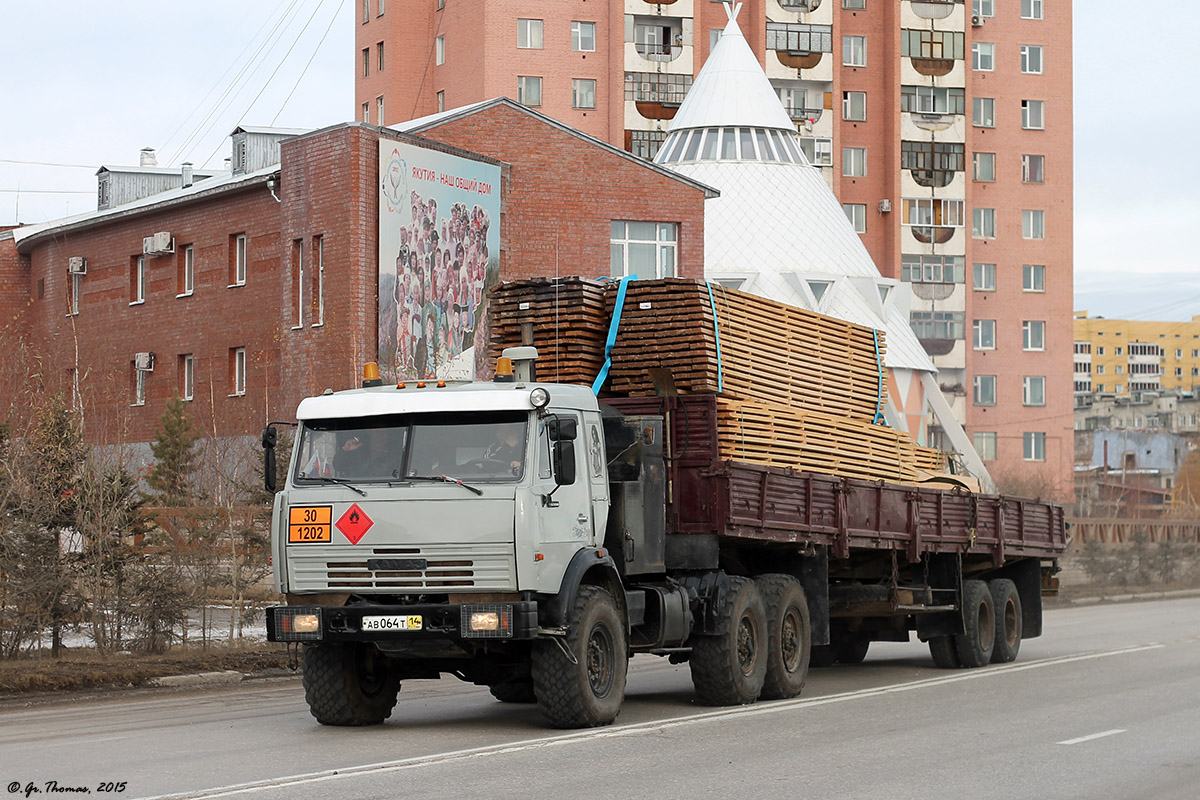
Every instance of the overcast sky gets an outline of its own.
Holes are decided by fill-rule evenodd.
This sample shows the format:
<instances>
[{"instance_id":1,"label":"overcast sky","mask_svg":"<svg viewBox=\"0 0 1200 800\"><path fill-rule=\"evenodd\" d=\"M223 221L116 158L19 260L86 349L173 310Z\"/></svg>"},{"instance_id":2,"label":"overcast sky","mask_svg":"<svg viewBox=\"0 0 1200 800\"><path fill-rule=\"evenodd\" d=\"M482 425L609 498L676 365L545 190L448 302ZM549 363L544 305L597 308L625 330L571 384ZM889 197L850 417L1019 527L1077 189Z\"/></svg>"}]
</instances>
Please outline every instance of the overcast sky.
<instances>
[{"instance_id":1,"label":"overcast sky","mask_svg":"<svg viewBox=\"0 0 1200 800\"><path fill-rule=\"evenodd\" d=\"M0 73L6 80L0 121L0 224L36 223L95 208L95 169L102 164L135 164L141 147L156 147L160 164L174 166L186 160L219 168L228 151L228 135L239 123L313 128L353 118L354 10L357 0L158 0L2 0L5 40L0 49ZM1194 236L1200 225L1200 168L1194 151L1200 143L1200 83L1189 54L1200 26L1200 4L1170 0L1080 0L1074 3L1075 107L1075 308L1108 317L1187 320L1200 312L1200 261ZM81 168L17 164L13 161L85 165ZM1047 14L1066 0L1046 0ZM1019 0L995 0L999 7Z\"/></svg>"}]
</instances>

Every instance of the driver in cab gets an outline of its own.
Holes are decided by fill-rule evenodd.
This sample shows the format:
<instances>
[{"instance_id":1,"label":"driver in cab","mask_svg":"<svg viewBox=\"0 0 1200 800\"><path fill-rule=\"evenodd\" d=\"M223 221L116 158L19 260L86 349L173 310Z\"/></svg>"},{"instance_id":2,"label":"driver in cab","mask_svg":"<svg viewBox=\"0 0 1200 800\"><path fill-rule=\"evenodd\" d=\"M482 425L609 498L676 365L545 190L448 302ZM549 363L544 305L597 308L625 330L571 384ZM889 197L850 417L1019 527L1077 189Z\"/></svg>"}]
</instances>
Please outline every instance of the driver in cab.
<instances>
[{"instance_id":1,"label":"driver in cab","mask_svg":"<svg viewBox=\"0 0 1200 800\"><path fill-rule=\"evenodd\" d=\"M503 425L498 427L496 434L496 441L486 448L482 457L483 461L499 462L506 465L509 470L515 475L519 473L521 467L522 449L520 439L521 425Z\"/></svg>"}]
</instances>

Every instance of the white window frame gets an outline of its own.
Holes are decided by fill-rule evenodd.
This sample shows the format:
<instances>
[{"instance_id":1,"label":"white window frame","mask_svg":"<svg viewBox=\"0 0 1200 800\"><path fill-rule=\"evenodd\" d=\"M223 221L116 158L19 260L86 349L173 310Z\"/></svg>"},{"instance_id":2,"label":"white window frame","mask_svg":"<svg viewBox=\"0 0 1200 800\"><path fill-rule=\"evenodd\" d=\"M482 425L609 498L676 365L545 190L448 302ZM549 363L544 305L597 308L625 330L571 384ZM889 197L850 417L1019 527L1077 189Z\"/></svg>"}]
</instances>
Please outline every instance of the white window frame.
<instances>
[{"instance_id":1,"label":"white window frame","mask_svg":"<svg viewBox=\"0 0 1200 800\"><path fill-rule=\"evenodd\" d=\"M1044 7L1043 0L1021 0L1020 5L1020 15L1022 19L1040 20L1044 19Z\"/></svg>"},{"instance_id":2,"label":"white window frame","mask_svg":"<svg viewBox=\"0 0 1200 800\"><path fill-rule=\"evenodd\" d=\"M441 112L445 110L445 90L439 90L436 94L437 108L437 112Z\"/></svg>"},{"instance_id":3,"label":"white window frame","mask_svg":"<svg viewBox=\"0 0 1200 800\"><path fill-rule=\"evenodd\" d=\"M377 0L377 16L383 16L385 12L385 0Z\"/></svg>"},{"instance_id":4,"label":"white window frame","mask_svg":"<svg viewBox=\"0 0 1200 800\"><path fill-rule=\"evenodd\" d=\"M1027 352L1040 352L1045 350L1045 321L1041 320L1025 320L1022 325L1023 335L1023 350Z\"/></svg>"},{"instance_id":5,"label":"white window frame","mask_svg":"<svg viewBox=\"0 0 1200 800\"><path fill-rule=\"evenodd\" d=\"M863 147L843 147L842 168L842 175L850 177L867 177L867 148Z\"/></svg>"},{"instance_id":6,"label":"white window frame","mask_svg":"<svg viewBox=\"0 0 1200 800\"><path fill-rule=\"evenodd\" d=\"M866 204L844 203L842 205L843 210L856 233L866 233Z\"/></svg>"},{"instance_id":7,"label":"white window frame","mask_svg":"<svg viewBox=\"0 0 1200 800\"><path fill-rule=\"evenodd\" d=\"M385 125L384 106L384 96L378 96L376 102L376 124L381 127Z\"/></svg>"},{"instance_id":8,"label":"white window frame","mask_svg":"<svg viewBox=\"0 0 1200 800\"><path fill-rule=\"evenodd\" d=\"M964 200L925 197L923 198L902 198L901 205L902 225L917 227L944 228L963 228ZM940 208L940 214L934 211Z\"/></svg>"},{"instance_id":9,"label":"white window frame","mask_svg":"<svg viewBox=\"0 0 1200 800\"><path fill-rule=\"evenodd\" d=\"M445 47L445 36L443 35L435 38L435 65L444 65L446 56Z\"/></svg>"},{"instance_id":10,"label":"white window frame","mask_svg":"<svg viewBox=\"0 0 1200 800\"><path fill-rule=\"evenodd\" d=\"M973 291L986 291L991 292L996 290L996 264L979 262L973 264Z\"/></svg>"},{"instance_id":11,"label":"white window frame","mask_svg":"<svg viewBox=\"0 0 1200 800\"><path fill-rule=\"evenodd\" d=\"M1035 264L1023 264L1023 292L1045 293L1045 265Z\"/></svg>"},{"instance_id":12,"label":"white window frame","mask_svg":"<svg viewBox=\"0 0 1200 800\"><path fill-rule=\"evenodd\" d=\"M303 296L305 274L304 265L304 249L303 238L293 241L293 248L296 253L296 270L295 323L291 329L298 330L303 328L304 311Z\"/></svg>"},{"instance_id":13,"label":"white window frame","mask_svg":"<svg viewBox=\"0 0 1200 800\"><path fill-rule=\"evenodd\" d=\"M980 17L993 18L995 15L995 0L972 0L972 14Z\"/></svg>"},{"instance_id":14,"label":"white window frame","mask_svg":"<svg viewBox=\"0 0 1200 800\"><path fill-rule=\"evenodd\" d=\"M977 319L973 321L973 350L994 350L996 346L995 342L996 338L996 321L991 319Z\"/></svg>"},{"instance_id":15,"label":"white window frame","mask_svg":"<svg viewBox=\"0 0 1200 800\"><path fill-rule=\"evenodd\" d=\"M518 18L517 23L517 49L544 49L544 19Z\"/></svg>"},{"instance_id":16,"label":"white window frame","mask_svg":"<svg viewBox=\"0 0 1200 800\"><path fill-rule=\"evenodd\" d=\"M182 356L181 373L182 384L180 392L181 399L187 401L192 401L194 398L194 355L188 354Z\"/></svg>"},{"instance_id":17,"label":"white window frame","mask_svg":"<svg viewBox=\"0 0 1200 800\"><path fill-rule=\"evenodd\" d=\"M183 284L180 292L177 297L191 296L194 292L195 280L195 254L193 245L188 245L183 248Z\"/></svg>"},{"instance_id":18,"label":"white window frame","mask_svg":"<svg viewBox=\"0 0 1200 800\"><path fill-rule=\"evenodd\" d=\"M1045 211L1038 209L1022 209L1022 238L1028 240L1045 240Z\"/></svg>"},{"instance_id":19,"label":"white window frame","mask_svg":"<svg viewBox=\"0 0 1200 800\"><path fill-rule=\"evenodd\" d=\"M996 238L996 210L993 208L974 208L973 213L972 234L973 238L990 239Z\"/></svg>"},{"instance_id":20,"label":"white window frame","mask_svg":"<svg viewBox=\"0 0 1200 800\"><path fill-rule=\"evenodd\" d=\"M369 22L371 17L370 12L370 0L363 0L363 17L362 21L364 24Z\"/></svg>"},{"instance_id":21,"label":"white window frame","mask_svg":"<svg viewBox=\"0 0 1200 800\"><path fill-rule=\"evenodd\" d=\"M316 310L317 320L309 327L322 327L324 323L325 299L324 294L325 272L323 257L324 236L316 236L314 240L313 247L316 258L316 285L315 289L316 299Z\"/></svg>"},{"instance_id":22,"label":"white window frame","mask_svg":"<svg viewBox=\"0 0 1200 800\"><path fill-rule=\"evenodd\" d=\"M865 10L866 7L865 0L842 0L842 8L849 10Z\"/></svg>"},{"instance_id":23,"label":"white window frame","mask_svg":"<svg viewBox=\"0 0 1200 800\"><path fill-rule=\"evenodd\" d=\"M978 71L991 72L995 70L995 43L987 42L974 42L972 45L972 67L973 71Z\"/></svg>"},{"instance_id":24,"label":"white window frame","mask_svg":"<svg viewBox=\"0 0 1200 800\"><path fill-rule=\"evenodd\" d=\"M865 36L859 35L843 35L842 44L843 66L858 67L865 67L867 63L867 40Z\"/></svg>"},{"instance_id":25,"label":"white window frame","mask_svg":"<svg viewBox=\"0 0 1200 800\"><path fill-rule=\"evenodd\" d=\"M997 376L993 375L976 374L973 379L973 404L983 406L996 406Z\"/></svg>"},{"instance_id":26,"label":"white window frame","mask_svg":"<svg viewBox=\"0 0 1200 800\"><path fill-rule=\"evenodd\" d=\"M844 91L842 108L843 120L850 121L866 121L867 117L867 93L859 91ZM860 113L862 116L851 116L856 113ZM859 106L856 110L856 105Z\"/></svg>"},{"instance_id":27,"label":"white window frame","mask_svg":"<svg viewBox=\"0 0 1200 800\"><path fill-rule=\"evenodd\" d=\"M247 279L248 247L248 243L246 234L239 234L235 236L234 247L235 251L234 256L235 261L234 270L234 280L230 287L239 286L245 286Z\"/></svg>"},{"instance_id":28,"label":"white window frame","mask_svg":"<svg viewBox=\"0 0 1200 800\"><path fill-rule=\"evenodd\" d=\"M980 459L984 461L996 461L997 437L996 431L977 431L973 433L973 445Z\"/></svg>"},{"instance_id":29,"label":"white window frame","mask_svg":"<svg viewBox=\"0 0 1200 800\"><path fill-rule=\"evenodd\" d=\"M833 163L833 147L831 138L817 137L797 137L797 142L808 163L813 166L822 167L830 167ZM811 157L806 149L807 142L812 152Z\"/></svg>"},{"instance_id":30,"label":"white window frame","mask_svg":"<svg viewBox=\"0 0 1200 800\"><path fill-rule=\"evenodd\" d=\"M572 21L571 37L572 45L572 50L576 52L595 52L596 48L596 23L585 21ZM590 41L590 46L586 46L588 38Z\"/></svg>"},{"instance_id":31,"label":"white window frame","mask_svg":"<svg viewBox=\"0 0 1200 800\"><path fill-rule=\"evenodd\" d=\"M539 76L518 76L517 99L518 103L531 107L540 107L542 104L542 78ZM530 95L536 87L536 93L535 102L530 102Z\"/></svg>"},{"instance_id":32,"label":"white window frame","mask_svg":"<svg viewBox=\"0 0 1200 800\"><path fill-rule=\"evenodd\" d=\"M1040 45L1021 45L1021 72L1024 74L1043 74L1044 70L1044 47Z\"/></svg>"},{"instance_id":33,"label":"white window frame","mask_svg":"<svg viewBox=\"0 0 1200 800\"><path fill-rule=\"evenodd\" d=\"M1024 406L1035 407L1046 406L1046 380L1044 376L1023 376L1023 394L1022 401Z\"/></svg>"},{"instance_id":34,"label":"white window frame","mask_svg":"<svg viewBox=\"0 0 1200 800\"><path fill-rule=\"evenodd\" d=\"M973 180L980 182L994 182L996 179L996 154L993 152L973 152Z\"/></svg>"},{"instance_id":35,"label":"white window frame","mask_svg":"<svg viewBox=\"0 0 1200 800\"><path fill-rule=\"evenodd\" d=\"M362 105L362 117L361 121L365 124L370 124L370 106L369 102L364 102Z\"/></svg>"},{"instance_id":36,"label":"white window frame","mask_svg":"<svg viewBox=\"0 0 1200 800\"><path fill-rule=\"evenodd\" d=\"M995 98L985 97L974 97L972 100L972 123L974 127L989 128L995 128L996 124L995 103Z\"/></svg>"},{"instance_id":37,"label":"white window frame","mask_svg":"<svg viewBox=\"0 0 1200 800\"><path fill-rule=\"evenodd\" d=\"M146 289L145 256L138 256L135 261L134 268L134 296L129 305L144 304L146 295Z\"/></svg>"},{"instance_id":38,"label":"white window frame","mask_svg":"<svg viewBox=\"0 0 1200 800\"><path fill-rule=\"evenodd\" d=\"M1039 184L1045 182L1045 156L1038 154L1022 154L1022 181L1025 183L1035 183ZM1032 166L1035 158L1040 166L1037 172L1038 180L1032 180L1033 171Z\"/></svg>"},{"instance_id":39,"label":"white window frame","mask_svg":"<svg viewBox=\"0 0 1200 800\"><path fill-rule=\"evenodd\" d=\"M244 396L246 393L246 375L247 357L245 347L232 349L232 373L233 383L231 396Z\"/></svg>"},{"instance_id":40,"label":"white window frame","mask_svg":"<svg viewBox=\"0 0 1200 800\"><path fill-rule=\"evenodd\" d=\"M572 108L588 110L596 108L596 79L577 78L572 80Z\"/></svg>"},{"instance_id":41,"label":"white window frame","mask_svg":"<svg viewBox=\"0 0 1200 800\"><path fill-rule=\"evenodd\" d=\"M1043 432L1027 432L1023 432L1023 459L1026 461L1046 461L1045 446L1045 438L1046 434Z\"/></svg>"},{"instance_id":42,"label":"white window frame","mask_svg":"<svg viewBox=\"0 0 1200 800\"><path fill-rule=\"evenodd\" d=\"M623 277L630 274L630 247L652 245L655 249L655 274L650 276L637 273L641 279L654 278L676 277L679 271L678 258L678 224L674 222L662 222L639 220L613 220L610 226L610 272L613 277ZM630 236L629 224L642 225L647 223L655 227L654 241L648 238Z\"/></svg>"},{"instance_id":43,"label":"white window frame","mask_svg":"<svg viewBox=\"0 0 1200 800\"><path fill-rule=\"evenodd\" d=\"M1021 110L1022 128L1028 130L1045 130L1045 102L1042 100L1030 100L1021 100Z\"/></svg>"}]
</instances>

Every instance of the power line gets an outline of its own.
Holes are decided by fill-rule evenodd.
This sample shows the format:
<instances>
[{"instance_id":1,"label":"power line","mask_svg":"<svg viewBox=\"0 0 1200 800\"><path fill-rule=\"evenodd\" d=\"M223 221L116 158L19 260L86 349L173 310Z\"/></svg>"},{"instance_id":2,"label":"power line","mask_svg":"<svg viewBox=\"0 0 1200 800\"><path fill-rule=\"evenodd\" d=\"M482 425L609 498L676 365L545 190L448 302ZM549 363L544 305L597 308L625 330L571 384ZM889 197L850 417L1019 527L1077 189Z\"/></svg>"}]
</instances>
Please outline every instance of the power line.
<instances>
[{"instance_id":1,"label":"power line","mask_svg":"<svg viewBox=\"0 0 1200 800\"><path fill-rule=\"evenodd\" d=\"M9 159L0 158L0 163L4 163L20 165L46 166L53 167L74 168L97 169L96 165L71 164L63 163Z\"/></svg>"},{"instance_id":2,"label":"power line","mask_svg":"<svg viewBox=\"0 0 1200 800\"><path fill-rule=\"evenodd\" d=\"M0 192L22 194L94 194L96 190L43 190L16 188L15 189L5 188L0 188Z\"/></svg>"},{"instance_id":3,"label":"power line","mask_svg":"<svg viewBox=\"0 0 1200 800\"><path fill-rule=\"evenodd\" d=\"M346 0L342 0L337 6L328 26L309 59L283 103L278 111L271 121L271 125L274 125L276 121L285 108L319 52L345 4Z\"/></svg>"}]
</instances>

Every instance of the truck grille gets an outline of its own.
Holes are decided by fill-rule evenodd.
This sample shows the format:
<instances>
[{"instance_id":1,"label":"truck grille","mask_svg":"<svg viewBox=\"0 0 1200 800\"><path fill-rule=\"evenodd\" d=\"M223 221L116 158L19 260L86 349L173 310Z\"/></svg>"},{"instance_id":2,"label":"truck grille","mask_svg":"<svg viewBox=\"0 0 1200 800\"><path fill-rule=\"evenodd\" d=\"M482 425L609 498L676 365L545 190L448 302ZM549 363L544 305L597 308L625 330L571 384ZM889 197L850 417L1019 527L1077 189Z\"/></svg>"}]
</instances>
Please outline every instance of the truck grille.
<instances>
[{"instance_id":1,"label":"truck grille","mask_svg":"<svg viewBox=\"0 0 1200 800\"><path fill-rule=\"evenodd\" d=\"M288 555L289 584L292 591L343 591L357 592L365 590L406 593L428 591L440 593L467 590L512 590L516 589L514 552L511 544L478 544L466 550L463 545L427 545L408 547L383 547L347 553L344 548L305 548L301 553L292 548ZM424 568L371 570L367 559L410 562L416 566L424 559Z\"/></svg>"}]
</instances>

